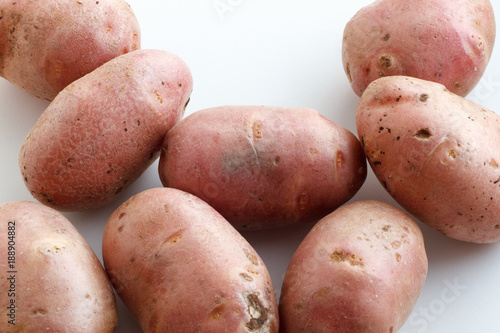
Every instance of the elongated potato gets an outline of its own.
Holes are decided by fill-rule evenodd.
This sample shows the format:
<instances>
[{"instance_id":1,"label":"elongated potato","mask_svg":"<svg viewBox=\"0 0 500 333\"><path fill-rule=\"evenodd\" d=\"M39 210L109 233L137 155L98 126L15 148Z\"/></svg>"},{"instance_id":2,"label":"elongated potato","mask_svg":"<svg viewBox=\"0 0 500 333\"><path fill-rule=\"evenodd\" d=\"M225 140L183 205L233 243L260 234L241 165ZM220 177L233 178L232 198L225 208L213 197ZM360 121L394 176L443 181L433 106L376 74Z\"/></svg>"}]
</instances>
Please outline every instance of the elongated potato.
<instances>
[{"instance_id":1,"label":"elongated potato","mask_svg":"<svg viewBox=\"0 0 500 333\"><path fill-rule=\"evenodd\" d=\"M489 0L430 0L420 1L378 0L360 10L346 25L344 31L342 50L343 65L354 92L360 96L371 82L383 76L398 75L410 76L441 83L454 93L463 96L467 95L480 80L492 55L496 34L496 27L493 9Z\"/></svg>"},{"instance_id":2,"label":"elongated potato","mask_svg":"<svg viewBox=\"0 0 500 333\"><path fill-rule=\"evenodd\" d=\"M103 256L106 269L118 294L137 318L144 332L196 332L261 333L278 331L277 303L269 274L262 260L246 240L216 211L200 199L190 194L172 188L158 188L144 191L134 196L123 204L111 215L105 228L103 240Z\"/></svg>"},{"instance_id":3,"label":"elongated potato","mask_svg":"<svg viewBox=\"0 0 500 333\"><path fill-rule=\"evenodd\" d=\"M289 225L319 219L350 199L360 188L366 177L366 161L360 144L356 137L346 129L322 116L317 111L310 109L261 106L222 106L198 111L182 120L167 134L160 157L159 172L163 185L183 190L196 195L211 205L238 229L258 229Z\"/></svg>"},{"instance_id":4,"label":"elongated potato","mask_svg":"<svg viewBox=\"0 0 500 333\"><path fill-rule=\"evenodd\" d=\"M385 333L397 332L409 316L421 292L427 275L428 265L422 234L418 226L409 215L390 205L376 201L360 201L341 207L318 222L304 239L291 259L284 278L279 308L281 331L287 333L302 332Z\"/></svg>"},{"instance_id":5,"label":"elongated potato","mask_svg":"<svg viewBox=\"0 0 500 333\"><path fill-rule=\"evenodd\" d=\"M80 1L72 0L43 1L21 0L0 0L0 75L26 92L43 99L53 100L60 91L72 82L89 73L106 62L125 53L140 49L140 27L130 6L123 0L84 0Z\"/></svg>"},{"instance_id":6,"label":"elongated potato","mask_svg":"<svg viewBox=\"0 0 500 333\"><path fill-rule=\"evenodd\" d=\"M398 203L423 222L449 236L460 240L480 243L495 242L500 240L500 129L500 116L492 111L447 91L444 86L432 82L406 77L395 76L380 79L370 84L360 100L356 117L357 129L367 157L374 172L383 186Z\"/></svg>"},{"instance_id":7,"label":"elongated potato","mask_svg":"<svg viewBox=\"0 0 500 333\"><path fill-rule=\"evenodd\" d=\"M19 164L26 186L35 198L46 205L65 211L96 208L112 201L144 172L158 158L165 133L183 116L192 88L192 78L188 67L180 58L168 52L157 50L138 50L116 58L65 88L47 108L26 138L20 153Z\"/></svg>"},{"instance_id":8,"label":"elongated potato","mask_svg":"<svg viewBox=\"0 0 500 333\"><path fill-rule=\"evenodd\" d=\"M39 203L27 202L9 202L0 204L0 277L2 319L0 325L0 332L79 332L112 333L117 325L117 312L114 294L111 284L100 262L85 240L65 217L56 211Z\"/></svg>"}]
</instances>

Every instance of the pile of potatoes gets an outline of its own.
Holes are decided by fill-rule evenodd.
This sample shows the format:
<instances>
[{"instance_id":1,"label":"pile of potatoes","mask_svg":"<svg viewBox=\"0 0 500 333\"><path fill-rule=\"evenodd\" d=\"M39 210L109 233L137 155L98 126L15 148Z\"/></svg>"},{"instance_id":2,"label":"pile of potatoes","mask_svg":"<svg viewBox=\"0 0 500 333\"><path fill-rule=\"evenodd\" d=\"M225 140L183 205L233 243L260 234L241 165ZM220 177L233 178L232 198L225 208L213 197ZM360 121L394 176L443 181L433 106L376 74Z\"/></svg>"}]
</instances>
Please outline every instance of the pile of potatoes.
<instances>
[{"instance_id":1,"label":"pile of potatoes","mask_svg":"<svg viewBox=\"0 0 500 333\"><path fill-rule=\"evenodd\" d=\"M219 105L184 116L194 86L190 67L178 56L165 50L141 49L139 24L127 2L119 0L41 2L0 0L0 75L28 93L51 102L26 137L19 154L20 175L36 202L8 202L0 204L0 254L13 262L0 261L0 290L17 287L10 298L0 298L1 309L14 309L15 322L0 320L0 332L113 332L118 322L115 291L147 332L397 332L409 317L424 285L428 268L423 235L413 217L450 237L466 242L489 243L500 241L500 115L465 99L484 73L492 53L496 29L492 6L488 0L418 1L378 0L361 10L346 24L342 43L342 59L347 79L360 100L355 115L357 135L309 108L250 105ZM289 227L307 223L315 224L295 252L284 277L279 303L266 264L239 231ZM102 240L103 266L80 234L62 213L97 209L113 202L159 158L158 172L163 188L151 188L126 199L107 220ZM385 190L407 211L371 199L348 203L364 184L369 165ZM417 15L431 6L439 17ZM57 305L47 295L58 295ZM40 55L40 45L50 45Z\"/></svg>"}]
</instances>

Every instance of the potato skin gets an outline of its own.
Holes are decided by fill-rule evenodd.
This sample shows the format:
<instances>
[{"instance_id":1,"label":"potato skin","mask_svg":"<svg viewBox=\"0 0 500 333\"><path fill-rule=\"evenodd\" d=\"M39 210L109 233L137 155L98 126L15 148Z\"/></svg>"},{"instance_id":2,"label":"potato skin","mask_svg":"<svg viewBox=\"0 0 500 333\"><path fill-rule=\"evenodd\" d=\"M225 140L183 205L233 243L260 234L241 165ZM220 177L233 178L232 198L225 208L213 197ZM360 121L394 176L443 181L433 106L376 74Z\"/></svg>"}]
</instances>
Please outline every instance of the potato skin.
<instances>
[{"instance_id":1,"label":"potato skin","mask_svg":"<svg viewBox=\"0 0 500 333\"><path fill-rule=\"evenodd\" d=\"M496 28L493 9L489 0L434 0L418 1L378 0L360 10L346 25L344 31L342 50L343 65L354 92L360 96L371 82L383 76L400 75L415 77L440 83L446 86L453 93L465 96L473 89L483 75L491 56L495 40Z\"/></svg>"},{"instance_id":2,"label":"potato skin","mask_svg":"<svg viewBox=\"0 0 500 333\"><path fill-rule=\"evenodd\" d=\"M17 201L0 204L0 254L3 259L0 263L0 287L2 291L0 305L4 314L13 312L6 310L10 305L11 299L15 301L15 318L3 315L0 324L0 332L80 332L109 333L114 331L117 324L117 312L114 293L110 282L101 264L89 245L69 221L58 212L38 203ZM7 262L8 251L15 251L8 255L14 257L13 267ZM12 326L8 320L14 320Z\"/></svg>"},{"instance_id":3,"label":"potato skin","mask_svg":"<svg viewBox=\"0 0 500 333\"><path fill-rule=\"evenodd\" d=\"M252 247L220 214L200 199L183 191L169 188L153 188L135 195L123 204L111 215L105 228L103 239L103 255L105 267L118 294L138 320L144 332L253 332L258 333L278 331L277 304L271 280L265 265Z\"/></svg>"},{"instance_id":4,"label":"potato skin","mask_svg":"<svg viewBox=\"0 0 500 333\"><path fill-rule=\"evenodd\" d=\"M192 88L192 78L188 66L176 55L160 50L138 50L113 59L96 70L71 84L60 93L44 112L28 135L21 149L19 160L20 169L27 187L34 197L42 203L62 211L76 211L100 207L114 200L121 192L138 178L158 157L165 134L183 116Z\"/></svg>"},{"instance_id":5,"label":"potato skin","mask_svg":"<svg viewBox=\"0 0 500 333\"><path fill-rule=\"evenodd\" d=\"M198 111L183 119L167 134L160 157L159 170L160 178L164 186L176 188L192 193L211 205L238 229L259 229L283 226L320 219L351 198L361 187L366 177L366 161L360 144L356 137L346 129L322 116L313 109L263 106L221 106Z\"/></svg>"},{"instance_id":6,"label":"potato skin","mask_svg":"<svg viewBox=\"0 0 500 333\"><path fill-rule=\"evenodd\" d=\"M427 275L428 265L422 234L417 224L404 212L388 204L376 201L358 201L340 208L318 222L300 244L292 258L284 277L279 308L281 332L291 333L296 332L342 332L346 333L371 332L383 333L396 332L404 323L410 314L423 287Z\"/></svg>"},{"instance_id":7,"label":"potato skin","mask_svg":"<svg viewBox=\"0 0 500 333\"><path fill-rule=\"evenodd\" d=\"M60 91L72 82L89 73L111 59L128 52L140 49L141 37L139 24L130 6L123 0L76 1L62 0L53 1L31 0L20 0L14 1L0 0L0 10L2 18L0 22L0 75L21 89L39 98L53 100Z\"/></svg>"},{"instance_id":8,"label":"potato skin","mask_svg":"<svg viewBox=\"0 0 500 333\"><path fill-rule=\"evenodd\" d=\"M500 240L500 150L500 116L492 111L447 91L444 86L432 82L406 77L397 76L378 79L370 85L360 99L356 117L357 130L372 169L379 180L399 204L426 224L455 239L479 243L495 242Z\"/></svg>"}]
</instances>

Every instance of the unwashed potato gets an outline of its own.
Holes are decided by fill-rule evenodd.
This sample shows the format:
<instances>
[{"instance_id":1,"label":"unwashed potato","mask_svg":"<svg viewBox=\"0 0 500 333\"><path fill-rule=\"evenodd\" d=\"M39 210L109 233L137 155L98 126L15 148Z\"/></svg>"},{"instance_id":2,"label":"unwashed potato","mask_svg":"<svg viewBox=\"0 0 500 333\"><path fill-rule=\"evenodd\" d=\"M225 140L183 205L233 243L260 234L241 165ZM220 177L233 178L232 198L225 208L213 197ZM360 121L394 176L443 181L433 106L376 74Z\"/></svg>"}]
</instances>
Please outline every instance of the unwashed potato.
<instances>
[{"instance_id":1,"label":"unwashed potato","mask_svg":"<svg viewBox=\"0 0 500 333\"><path fill-rule=\"evenodd\" d=\"M493 9L489 0L430 0L420 1L378 0L360 10L345 26L342 49L343 65L354 92L360 96L371 81L384 76L401 75L416 77L440 83L446 86L453 93L464 96L470 92L482 77L491 56L495 40L496 29Z\"/></svg>"},{"instance_id":2,"label":"unwashed potato","mask_svg":"<svg viewBox=\"0 0 500 333\"><path fill-rule=\"evenodd\" d=\"M262 106L221 106L198 111L183 119L167 134L160 157L159 172L163 185L183 190L196 195L211 205L238 229L259 229L283 226L320 219L351 198L361 187L366 177L366 161L359 141L351 132L311 109Z\"/></svg>"},{"instance_id":3,"label":"unwashed potato","mask_svg":"<svg viewBox=\"0 0 500 333\"><path fill-rule=\"evenodd\" d=\"M465 241L481 243L500 241L500 116L494 112L450 92L440 84L408 77L394 76L379 79L369 85L359 102L356 118L357 131L373 171L385 188L401 206L430 226L453 238Z\"/></svg>"},{"instance_id":4,"label":"unwashed potato","mask_svg":"<svg viewBox=\"0 0 500 333\"><path fill-rule=\"evenodd\" d=\"M182 59L171 53L159 50L138 50L115 58L84 77L67 86L48 107L28 135L21 149L19 163L26 186L35 198L46 205L65 211L97 208L112 201L144 172L158 157L165 134L183 115L192 90L192 77L189 69Z\"/></svg>"},{"instance_id":5,"label":"unwashed potato","mask_svg":"<svg viewBox=\"0 0 500 333\"><path fill-rule=\"evenodd\" d=\"M70 222L62 215L56 211L39 203L27 202L10 202L0 204L0 271L0 279L2 319L0 323L0 331L4 333L74 332L112 333L117 325L117 312L114 293L110 282L101 264L91 248Z\"/></svg>"},{"instance_id":6,"label":"unwashed potato","mask_svg":"<svg viewBox=\"0 0 500 333\"><path fill-rule=\"evenodd\" d=\"M216 211L197 197L179 190L168 188L158 188L144 191L132 197L118 208L111 216L106 225L103 238L103 255L105 267L118 294L138 320L144 332L208 332L253 333L278 332L277 304L270 276L262 260L245 239Z\"/></svg>"},{"instance_id":7,"label":"unwashed potato","mask_svg":"<svg viewBox=\"0 0 500 333\"><path fill-rule=\"evenodd\" d=\"M318 222L304 239L293 256L286 271L283 283L279 309L281 332L292 333L306 332L323 333L335 332L352 333L395 333L403 325L410 314L421 292L427 275L428 265L422 234L418 226L409 215L390 205L376 201L359 201L340 208Z\"/></svg>"},{"instance_id":8,"label":"unwashed potato","mask_svg":"<svg viewBox=\"0 0 500 333\"><path fill-rule=\"evenodd\" d=\"M52 101L58 93L70 83L92 71L106 62L120 55L140 48L140 27L130 6L124 0L70 0L45 1L19 0L15 1L0 0L0 75L21 89L37 97Z\"/></svg>"}]
</instances>

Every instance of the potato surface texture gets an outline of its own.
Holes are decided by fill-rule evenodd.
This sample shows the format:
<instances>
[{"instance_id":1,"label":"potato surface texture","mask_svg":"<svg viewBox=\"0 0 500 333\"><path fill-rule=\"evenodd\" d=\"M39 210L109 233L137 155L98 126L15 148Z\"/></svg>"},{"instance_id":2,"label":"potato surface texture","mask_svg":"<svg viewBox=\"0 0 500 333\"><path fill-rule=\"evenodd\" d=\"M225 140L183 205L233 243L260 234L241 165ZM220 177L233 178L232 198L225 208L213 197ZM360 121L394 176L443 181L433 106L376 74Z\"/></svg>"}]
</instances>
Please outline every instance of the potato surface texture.
<instances>
[{"instance_id":1,"label":"potato surface texture","mask_svg":"<svg viewBox=\"0 0 500 333\"><path fill-rule=\"evenodd\" d=\"M500 116L492 111L452 93L437 83L406 77L395 76L380 79L372 83L361 97L357 111L356 120L359 135L367 157L376 176L384 187L402 207L428 225L453 238L469 242L486 243L500 240Z\"/></svg>"},{"instance_id":2,"label":"potato surface texture","mask_svg":"<svg viewBox=\"0 0 500 333\"><path fill-rule=\"evenodd\" d=\"M4 259L0 263L0 286L2 293L0 300L3 315L0 324L0 331L4 333L74 332L113 333L118 321L114 292L103 267L87 242L67 219L57 211L38 203L17 201L0 204L0 244L0 253Z\"/></svg>"},{"instance_id":3,"label":"potato surface texture","mask_svg":"<svg viewBox=\"0 0 500 333\"><path fill-rule=\"evenodd\" d=\"M110 60L118 56L141 48L140 27L130 6L123 0L76 1L62 0L53 1L31 0L20 0L14 1L0 0L0 75L21 89L40 98L51 100L66 86Z\"/></svg>"},{"instance_id":4,"label":"potato surface texture","mask_svg":"<svg viewBox=\"0 0 500 333\"><path fill-rule=\"evenodd\" d=\"M49 206L65 211L96 208L112 201L128 186L134 181L158 158L164 136L169 129L182 117L192 89L192 77L187 65L178 57L168 52L157 50L138 50L116 58L64 89L44 112L28 135L21 149L19 163L26 186L37 200Z\"/></svg>"},{"instance_id":5,"label":"potato surface texture","mask_svg":"<svg viewBox=\"0 0 500 333\"><path fill-rule=\"evenodd\" d=\"M400 75L415 77L440 83L446 86L453 93L464 96L470 92L482 77L491 56L495 40L496 28L493 9L489 0L430 0L420 1L378 0L360 10L345 26L342 49L343 66L354 92L360 96L371 82L383 76Z\"/></svg>"},{"instance_id":6,"label":"potato surface texture","mask_svg":"<svg viewBox=\"0 0 500 333\"><path fill-rule=\"evenodd\" d=\"M359 201L340 208L318 222L306 236L291 259L284 278L279 308L281 332L285 333L304 332L327 333L332 332L355 333L363 332L382 333L396 332L404 323L410 314L423 287L427 275L428 265L422 234L418 226L409 215L390 205L376 201Z\"/></svg>"},{"instance_id":7,"label":"potato surface texture","mask_svg":"<svg viewBox=\"0 0 500 333\"><path fill-rule=\"evenodd\" d=\"M105 228L103 240L103 256L106 269L118 294L138 320L144 332L199 332L258 333L278 331L277 303L269 274L262 260L246 240L215 210L197 197L179 190L168 188L157 188L144 191L134 196L123 204L111 215Z\"/></svg>"},{"instance_id":8,"label":"potato surface texture","mask_svg":"<svg viewBox=\"0 0 500 333\"><path fill-rule=\"evenodd\" d=\"M366 177L366 161L359 141L351 132L311 109L262 106L221 106L198 111L182 120L167 134L160 157L159 169L160 177L164 186L181 189L199 197L211 205L238 229L259 229L283 226L320 219L351 198L361 187Z\"/></svg>"}]
</instances>

